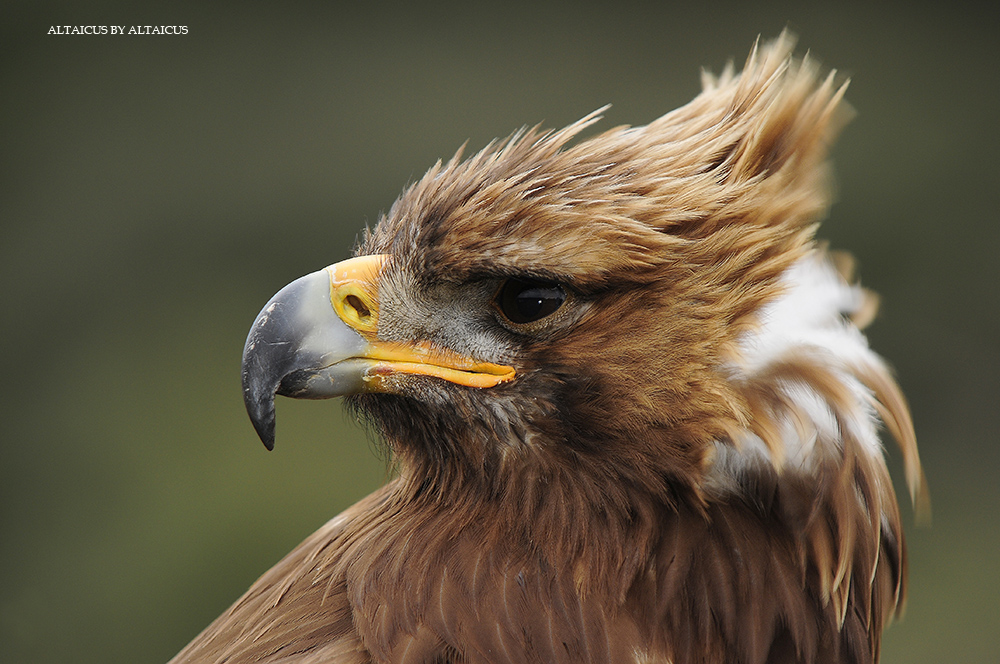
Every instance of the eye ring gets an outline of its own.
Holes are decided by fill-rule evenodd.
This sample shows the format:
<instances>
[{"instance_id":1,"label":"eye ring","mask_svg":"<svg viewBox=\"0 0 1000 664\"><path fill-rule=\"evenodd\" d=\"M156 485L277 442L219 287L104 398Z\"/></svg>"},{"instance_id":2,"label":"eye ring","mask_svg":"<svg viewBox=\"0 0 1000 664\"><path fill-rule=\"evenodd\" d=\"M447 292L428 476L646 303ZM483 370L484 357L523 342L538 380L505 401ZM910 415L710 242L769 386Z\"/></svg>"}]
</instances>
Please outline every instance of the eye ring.
<instances>
[{"instance_id":1,"label":"eye ring","mask_svg":"<svg viewBox=\"0 0 1000 664\"><path fill-rule=\"evenodd\" d=\"M562 307L567 298L566 291L558 283L529 279L508 278L501 285L494 298L495 307L506 320L515 325L527 325L541 320L553 314Z\"/></svg>"}]
</instances>

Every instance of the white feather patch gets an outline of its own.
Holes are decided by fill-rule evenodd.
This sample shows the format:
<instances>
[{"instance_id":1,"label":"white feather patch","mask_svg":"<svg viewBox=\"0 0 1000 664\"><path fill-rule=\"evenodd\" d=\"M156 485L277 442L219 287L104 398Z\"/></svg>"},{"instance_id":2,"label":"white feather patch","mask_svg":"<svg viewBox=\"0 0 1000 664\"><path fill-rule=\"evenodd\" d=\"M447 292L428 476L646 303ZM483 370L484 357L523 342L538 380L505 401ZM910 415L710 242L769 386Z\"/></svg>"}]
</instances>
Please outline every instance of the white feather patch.
<instances>
[{"instance_id":1,"label":"white feather patch","mask_svg":"<svg viewBox=\"0 0 1000 664\"><path fill-rule=\"evenodd\" d=\"M779 472L813 474L818 461L839 457L843 451L843 430L860 443L864 453L881 456L882 450L877 431L879 423L870 390L857 378L855 368L863 367L885 372L883 361L869 348L866 337L848 318L865 304L865 295L861 287L846 283L823 252L813 252L788 269L782 278L783 293L760 311L759 325L740 340L741 360L728 367L735 382L761 382L772 367L793 357L820 367L852 395L849 404L832 404L814 387L805 382L774 378L765 387L782 406L775 409L775 425L780 434L780 450L773 450L757 435L749 431L737 440L716 442L712 464L707 477L707 489L718 493L739 490L743 476L770 465Z\"/></svg>"}]
</instances>

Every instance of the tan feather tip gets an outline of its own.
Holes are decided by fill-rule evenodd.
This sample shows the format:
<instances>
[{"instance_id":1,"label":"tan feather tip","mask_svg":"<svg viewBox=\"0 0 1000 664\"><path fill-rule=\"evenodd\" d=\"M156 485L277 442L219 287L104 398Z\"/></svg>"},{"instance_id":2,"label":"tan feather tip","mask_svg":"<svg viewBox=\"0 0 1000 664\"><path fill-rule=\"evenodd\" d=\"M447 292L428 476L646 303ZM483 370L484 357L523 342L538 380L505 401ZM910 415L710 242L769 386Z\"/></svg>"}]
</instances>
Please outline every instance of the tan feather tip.
<instances>
[{"instance_id":1,"label":"tan feather tip","mask_svg":"<svg viewBox=\"0 0 1000 664\"><path fill-rule=\"evenodd\" d=\"M932 517L932 508L930 494L925 474L922 467L918 465L912 472L907 471L907 480L909 487L911 499L914 507L915 520L918 526L926 527L931 525Z\"/></svg>"}]
</instances>

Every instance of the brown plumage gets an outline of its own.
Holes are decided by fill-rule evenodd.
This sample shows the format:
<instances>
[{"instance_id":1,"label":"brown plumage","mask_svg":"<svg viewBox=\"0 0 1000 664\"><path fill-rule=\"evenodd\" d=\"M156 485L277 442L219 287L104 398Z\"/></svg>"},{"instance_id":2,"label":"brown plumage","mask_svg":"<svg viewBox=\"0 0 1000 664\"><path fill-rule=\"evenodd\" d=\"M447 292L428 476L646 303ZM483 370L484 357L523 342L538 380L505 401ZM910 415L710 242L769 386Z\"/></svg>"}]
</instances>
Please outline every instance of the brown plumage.
<instances>
[{"instance_id":1,"label":"brown plumage","mask_svg":"<svg viewBox=\"0 0 1000 664\"><path fill-rule=\"evenodd\" d=\"M704 77L704 91L689 104L643 127L620 127L571 145L573 137L599 119L593 114L560 131L523 130L463 161L460 155L437 165L406 191L361 243L359 257L296 281L268 303L251 332L244 355L244 389L252 418L267 445L273 444L273 394L312 397L340 395L377 430L392 452L399 476L324 526L256 582L248 592L179 654L173 662L618 662L877 662L882 629L902 605L907 563L899 512L876 432L881 421L901 445L911 492L922 500L923 481L908 409L889 372L858 331L874 314L874 297L851 282L849 260L828 253L814 241L815 224L829 205L827 148L845 119L841 83L791 54L792 40L784 35L751 53L742 73Z\"/></svg>"}]
</instances>

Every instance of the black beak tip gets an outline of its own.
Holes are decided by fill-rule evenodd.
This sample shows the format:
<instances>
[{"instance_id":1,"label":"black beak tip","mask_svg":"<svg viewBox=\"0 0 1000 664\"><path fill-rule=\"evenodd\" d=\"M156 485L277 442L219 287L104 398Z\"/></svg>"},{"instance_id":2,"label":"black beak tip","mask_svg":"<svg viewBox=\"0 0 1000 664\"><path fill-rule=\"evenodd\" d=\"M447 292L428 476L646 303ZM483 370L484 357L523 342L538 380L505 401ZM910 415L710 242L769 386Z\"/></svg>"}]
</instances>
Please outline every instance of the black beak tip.
<instances>
[{"instance_id":1,"label":"black beak tip","mask_svg":"<svg viewBox=\"0 0 1000 664\"><path fill-rule=\"evenodd\" d=\"M265 432L258 430L258 434L265 447L269 451L273 451L274 447L274 432L273 427L269 431Z\"/></svg>"},{"instance_id":2,"label":"black beak tip","mask_svg":"<svg viewBox=\"0 0 1000 664\"><path fill-rule=\"evenodd\" d=\"M275 387L270 380L264 380L248 371L245 364L243 372L243 395L247 412L254 428L264 445L269 451L273 450L275 439Z\"/></svg>"},{"instance_id":3,"label":"black beak tip","mask_svg":"<svg viewBox=\"0 0 1000 664\"><path fill-rule=\"evenodd\" d=\"M270 451L274 449L275 435L275 415L273 394L270 399L252 400L248 398L246 401L247 410L254 428L265 447Z\"/></svg>"}]
</instances>

